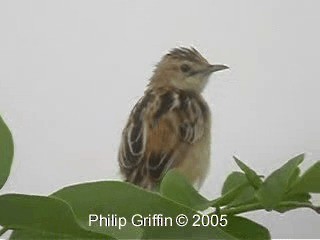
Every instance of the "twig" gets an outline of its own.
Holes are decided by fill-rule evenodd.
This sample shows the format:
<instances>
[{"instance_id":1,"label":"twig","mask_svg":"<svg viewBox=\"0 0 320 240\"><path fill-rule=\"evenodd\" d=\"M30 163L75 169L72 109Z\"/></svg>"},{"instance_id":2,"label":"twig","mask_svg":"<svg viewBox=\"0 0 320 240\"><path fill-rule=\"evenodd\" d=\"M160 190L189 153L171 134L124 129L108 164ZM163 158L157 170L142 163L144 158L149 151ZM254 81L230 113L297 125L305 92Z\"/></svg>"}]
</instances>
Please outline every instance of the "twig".
<instances>
[{"instance_id":1,"label":"twig","mask_svg":"<svg viewBox=\"0 0 320 240\"><path fill-rule=\"evenodd\" d=\"M247 212L258 210L264 209L262 205L259 203L251 203L253 204L249 204L237 207L231 208L225 208L220 210L220 214L234 215L242 213Z\"/></svg>"},{"instance_id":2,"label":"twig","mask_svg":"<svg viewBox=\"0 0 320 240\"><path fill-rule=\"evenodd\" d=\"M282 203L285 203L284 207L288 207L292 206L295 207L293 206L304 208L302 207L307 208L314 210L316 213L320 214L320 206L315 206L310 203L306 203L293 201L286 201ZM282 207L281 203L280 206Z\"/></svg>"},{"instance_id":3,"label":"twig","mask_svg":"<svg viewBox=\"0 0 320 240\"><path fill-rule=\"evenodd\" d=\"M225 208L220 210L220 214L234 215L246 212L247 212L266 209L260 204L262 203L253 203L233 208ZM281 202L277 207L290 207L305 208L309 208L320 214L320 206L315 206L309 203L305 203L293 201L283 201L285 202Z\"/></svg>"}]
</instances>

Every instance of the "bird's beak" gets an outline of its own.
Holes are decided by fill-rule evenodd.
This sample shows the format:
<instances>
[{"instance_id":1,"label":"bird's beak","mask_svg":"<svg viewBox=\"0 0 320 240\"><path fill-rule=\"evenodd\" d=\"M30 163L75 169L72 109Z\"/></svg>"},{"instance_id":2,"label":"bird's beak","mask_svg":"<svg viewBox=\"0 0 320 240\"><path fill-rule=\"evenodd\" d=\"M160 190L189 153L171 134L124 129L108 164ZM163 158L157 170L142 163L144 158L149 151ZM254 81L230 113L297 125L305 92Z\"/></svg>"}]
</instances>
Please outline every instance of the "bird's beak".
<instances>
[{"instance_id":1,"label":"bird's beak","mask_svg":"<svg viewBox=\"0 0 320 240\"><path fill-rule=\"evenodd\" d=\"M229 67L224 65L214 64L216 65L209 65L207 69L207 72L210 73L211 73L222 70L229 69Z\"/></svg>"}]
</instances>

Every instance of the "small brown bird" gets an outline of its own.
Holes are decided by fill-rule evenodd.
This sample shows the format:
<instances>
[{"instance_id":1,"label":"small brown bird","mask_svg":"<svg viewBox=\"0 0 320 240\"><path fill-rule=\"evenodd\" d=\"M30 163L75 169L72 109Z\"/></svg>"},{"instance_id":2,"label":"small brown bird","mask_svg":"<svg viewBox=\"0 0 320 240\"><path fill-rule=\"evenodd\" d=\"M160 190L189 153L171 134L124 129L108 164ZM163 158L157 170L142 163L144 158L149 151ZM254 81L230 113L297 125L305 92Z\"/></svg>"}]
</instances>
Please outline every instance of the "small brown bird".
<instances>
[{"instance_id":1,"label":"small brown bird","mask_svg":"<svg viewBox=\"0 0 320 240\"><path fill-rule=\"evenodd\" d=\"M143 96L133 108L126 126L123 131L118 160L121 172L127 181L148 189L154 189L168 170L174 168L184 175L197 187L201 186L209 169L210 151L210 134L211 122L210 109L201 94L207 83L211 73L229 68L224 65L211 65L195 48L175 48L165 55L158 64Z\"/></svg>"}]
</instances>

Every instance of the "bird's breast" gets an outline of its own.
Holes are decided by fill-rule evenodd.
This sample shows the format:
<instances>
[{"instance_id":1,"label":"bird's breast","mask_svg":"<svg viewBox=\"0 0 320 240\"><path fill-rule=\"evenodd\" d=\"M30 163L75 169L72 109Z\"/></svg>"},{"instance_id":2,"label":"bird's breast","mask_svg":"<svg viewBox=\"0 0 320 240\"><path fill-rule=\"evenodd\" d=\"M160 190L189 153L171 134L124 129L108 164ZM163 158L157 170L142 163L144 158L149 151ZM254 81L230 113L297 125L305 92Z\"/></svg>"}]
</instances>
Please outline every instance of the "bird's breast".
<instances>
[{"instance_id":1,"label":"bird's breast","mask_svg":"<svg viewBox=\"0 0 320 240\"><path fill-rule=\"evenodd\" d=\"M210 161L211 139L211 121L209 117L205 123L205 129L204 134L200 140L192 144L188 144L185 149L185 153L183 159L180 164L176 167L182 174L186 176L191 183L198 189L201 187L208 173L210 165Z\"/></svg>"}]
</instances>

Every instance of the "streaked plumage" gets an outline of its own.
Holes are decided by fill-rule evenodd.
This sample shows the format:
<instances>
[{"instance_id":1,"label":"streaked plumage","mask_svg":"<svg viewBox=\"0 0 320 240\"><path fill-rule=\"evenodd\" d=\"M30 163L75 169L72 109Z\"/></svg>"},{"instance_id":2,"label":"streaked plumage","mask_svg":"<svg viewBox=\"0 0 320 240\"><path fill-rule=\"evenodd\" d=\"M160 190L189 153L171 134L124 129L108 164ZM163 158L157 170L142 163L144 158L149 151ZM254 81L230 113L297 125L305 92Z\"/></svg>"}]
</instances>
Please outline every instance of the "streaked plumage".
<instances>
[{"instance_id":1,"label":"streaked plumage","mask_svg":"<svg viewBox=\"0 0 320 240\"><path fill-rule=\"evenodd\" d=\"M215 71L225 69L224 65L211 65L194 49L176 48L163 57L157 67L144 95L133 108L126 126L123 131L119 154L119 162L121 171L127 181L148 189L153 189L160 181L168 169L175 168L187 177L191 182L200 186L206 175L209 167L210 149L210 128L211 124L209 107L200 94L203 89L214 66Z\"/></svg>"}]
</instances>

